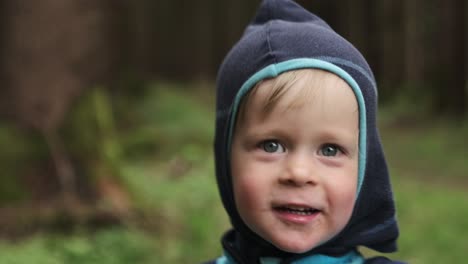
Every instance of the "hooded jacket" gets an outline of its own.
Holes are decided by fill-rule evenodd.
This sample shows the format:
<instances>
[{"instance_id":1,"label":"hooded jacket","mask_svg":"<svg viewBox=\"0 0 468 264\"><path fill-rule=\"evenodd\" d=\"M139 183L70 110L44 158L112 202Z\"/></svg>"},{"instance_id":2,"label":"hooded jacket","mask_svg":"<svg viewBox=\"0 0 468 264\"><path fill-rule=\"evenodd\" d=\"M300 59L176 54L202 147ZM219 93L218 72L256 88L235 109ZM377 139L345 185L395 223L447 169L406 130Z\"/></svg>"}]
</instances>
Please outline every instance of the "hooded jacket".
<instances>
[{"instance_id":1,"label":"hooded jacket","mask_svg":"<svg viewBox=\"0 0 468 264\"><path fill-rule=\"evenodd\" d=\"M266 257L277 262L263 262L266 263L363 263L346 261L345 257L360 256L356 250L357 246L364 246L383 253L395 252L398 233L394 204L388 172L376 124L377 96L376 83L372 72L366 61L357 49L334 31L328 24L293 1L289 0L263 0L254 19L247 27L243 35L226 56L218 72L216 105L215 162L217 183L223 204L229 216L233 228L223 236L222 242L226 257L218 259L218 263L258 263ZM305 68L313 68L328 71L343 79L353 90L359 106L359 142L358 195L352 216L343 230L329 241L303 254L295 254L283 252L251 231L242 220L235 206L230 169L230 147L237 111L242 98L261 80L275 77L284 72ZM368 259L366 263L395 263L385 258ZM317 261L317 256L328 257L331 262Z\"/></svg>"}]
</instances>

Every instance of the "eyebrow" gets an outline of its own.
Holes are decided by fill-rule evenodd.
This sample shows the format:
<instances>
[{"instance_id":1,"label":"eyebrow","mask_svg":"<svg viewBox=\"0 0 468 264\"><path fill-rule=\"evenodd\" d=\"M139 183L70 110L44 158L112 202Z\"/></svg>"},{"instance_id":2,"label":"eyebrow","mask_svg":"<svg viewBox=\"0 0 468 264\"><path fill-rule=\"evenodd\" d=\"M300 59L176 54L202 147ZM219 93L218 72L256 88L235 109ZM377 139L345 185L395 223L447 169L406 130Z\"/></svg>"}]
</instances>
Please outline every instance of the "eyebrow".
<instances>
[{"instance_id":1,"label":"eyebrow","mask_svg":"<svg viewBox=\"0 0 468 264\"><path fill-rule=\"evenodd\" d=\"M348 142L355 142L356 146L358 145L359 137L359 129L353 130L357 133L354 135L347 133L343 133L336 129L333 130L329 129L326 129L319 131L317 137L321 140L325 141ZM288 128L281 127L279 128L262 128L260 124L260 126L245 131L244 133L249 137L259 138L278 137L289 137Z\"/></svg>"}]
</instances>

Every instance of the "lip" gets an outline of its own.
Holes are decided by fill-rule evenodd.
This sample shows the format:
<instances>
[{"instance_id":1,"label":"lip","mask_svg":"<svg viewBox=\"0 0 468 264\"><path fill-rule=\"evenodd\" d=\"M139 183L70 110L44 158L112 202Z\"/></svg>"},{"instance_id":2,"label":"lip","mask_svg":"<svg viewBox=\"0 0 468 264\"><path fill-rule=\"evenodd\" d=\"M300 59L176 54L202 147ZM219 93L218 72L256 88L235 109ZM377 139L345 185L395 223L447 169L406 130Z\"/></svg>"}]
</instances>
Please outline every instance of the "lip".
<instances>
[{"instance_id":1,"label":"lip","mask_svg":"<svg viewBox=\"0 0 468 264\"><path fill-rule=\"evenodd\" d=\"M308 224L314 221L322 212L320 208L305 204L299 203L282 203L273 206L272 209L275 215L281 220L287 223L294 224L303 225ZM298 209L296 210L286 210L285 208Z\"/></svg>"}]
</instances>

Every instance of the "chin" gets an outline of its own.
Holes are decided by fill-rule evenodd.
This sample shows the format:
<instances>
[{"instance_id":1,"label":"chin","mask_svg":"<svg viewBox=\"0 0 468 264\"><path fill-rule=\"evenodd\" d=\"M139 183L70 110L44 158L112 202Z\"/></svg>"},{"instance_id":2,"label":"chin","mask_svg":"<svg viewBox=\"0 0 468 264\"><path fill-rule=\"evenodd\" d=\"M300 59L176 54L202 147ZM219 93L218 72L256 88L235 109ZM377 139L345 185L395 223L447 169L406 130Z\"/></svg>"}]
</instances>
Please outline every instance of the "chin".
<instances>
[{"instance_id":1,"label":"chin","mask_svg":"<svg viewBox=\"0 0 468 264\"><path fill-rule=\"evenodd\" d=\"M287 242L283 244L275 244L277 248L281 250L289 253L300 254L307 252L314 248L317 245L313 244L295 243L296 242L288 243Z\"/></svg>"}]
</instances>

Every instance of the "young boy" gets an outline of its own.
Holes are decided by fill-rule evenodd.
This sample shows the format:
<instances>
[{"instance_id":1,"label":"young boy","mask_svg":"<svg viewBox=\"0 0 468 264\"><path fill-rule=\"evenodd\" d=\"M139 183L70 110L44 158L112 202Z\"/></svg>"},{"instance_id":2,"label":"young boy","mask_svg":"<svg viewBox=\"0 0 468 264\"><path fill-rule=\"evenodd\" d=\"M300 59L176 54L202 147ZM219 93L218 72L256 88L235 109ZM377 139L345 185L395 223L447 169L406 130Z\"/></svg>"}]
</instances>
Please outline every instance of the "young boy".
<instances>
[{"instance_id":1,"label":"young boy","mask_svg":"<svg viewBox=\"0 0 468 264\"><path fill-rule=\"evenodd\" d=\"M365 246L380 252L395 252L398 234L394 204L387 170L376 126L376 85L371 71L365 60L355 48L331 29L325 22L290 0L264 0L254 20L247 28L243 36L226 57L219 71L217 89L217 109L215 151L216 173L220 194L233 226L222 238L224 255L211 263L221 264L286 263L304 264L309 263L331 264L336 263L398 263L383 257L376 257L365 260L357 250L357 246Z\"/></svg>"}]
</instances>

